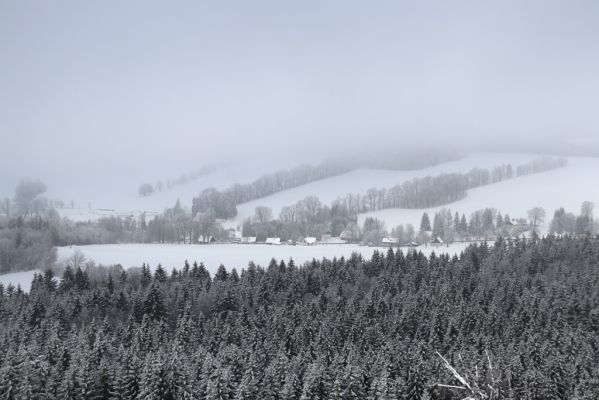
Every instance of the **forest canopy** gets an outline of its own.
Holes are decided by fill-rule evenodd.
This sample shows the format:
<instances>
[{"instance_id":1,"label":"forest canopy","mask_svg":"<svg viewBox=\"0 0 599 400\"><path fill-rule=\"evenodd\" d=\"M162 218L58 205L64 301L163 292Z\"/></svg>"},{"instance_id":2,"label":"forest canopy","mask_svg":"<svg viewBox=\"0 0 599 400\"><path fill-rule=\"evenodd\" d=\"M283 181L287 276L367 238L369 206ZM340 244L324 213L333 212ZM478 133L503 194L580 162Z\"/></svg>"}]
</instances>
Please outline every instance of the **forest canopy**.
<instances>
[{"instance_id":1,"label":"forest canopy","mask_svg":"<svg viewBox=\"0 0 599 400\"><path fill-rule=\"evenodd\" d=\"M551 236L541 239L506 241L471 246L459 257L411 252L375 253L369 261L355 255L348 259L316 260L300 268L291 261L272 261L265 269L251 264L240 272L222 268L212 277L201 264L186 264L170 273L163 267L124 271L120 266L90 269L66 268L59 282L50 271L35 277L30 295L9 287L0 290L0 396L79 399L168 399L191 398L222 399L457 399L470 398L553 399L571 398L594 399L599 390L599 306L598 285L599 239L595 237L572 238ZM450 372L440 355L461 375L463 383Z\"/></svg>"}]
</instances>

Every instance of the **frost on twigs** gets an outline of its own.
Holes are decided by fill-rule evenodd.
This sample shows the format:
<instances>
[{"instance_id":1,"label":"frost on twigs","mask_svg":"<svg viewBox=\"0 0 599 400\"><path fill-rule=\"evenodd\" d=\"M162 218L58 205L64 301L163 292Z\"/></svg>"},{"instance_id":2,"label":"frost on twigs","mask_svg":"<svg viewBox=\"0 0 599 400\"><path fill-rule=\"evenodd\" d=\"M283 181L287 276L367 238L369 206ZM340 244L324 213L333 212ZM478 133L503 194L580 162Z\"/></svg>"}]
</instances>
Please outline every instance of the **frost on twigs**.
<instances>
[{"instance_id":1,"label":"frost on twigs","mask_svg":"<svg viewBox=\"0 0 599 400\"><path fill-rule=\"evenodd\" d=\"M436 387L443 388L462 393L458 398L462 400L492 400L498 398L498 391L495 385L494 373L491 358L486 350L486 354L489 370L488 376L484 381L482 385L479 381L478 369L475 369L475 373L473 378L469 378L465 375L461 374L438 352L435 352L443 362L444 366L461 385L436 384ZM467 397L461 397L462 395Z\"/></svg>"}]
</instances>

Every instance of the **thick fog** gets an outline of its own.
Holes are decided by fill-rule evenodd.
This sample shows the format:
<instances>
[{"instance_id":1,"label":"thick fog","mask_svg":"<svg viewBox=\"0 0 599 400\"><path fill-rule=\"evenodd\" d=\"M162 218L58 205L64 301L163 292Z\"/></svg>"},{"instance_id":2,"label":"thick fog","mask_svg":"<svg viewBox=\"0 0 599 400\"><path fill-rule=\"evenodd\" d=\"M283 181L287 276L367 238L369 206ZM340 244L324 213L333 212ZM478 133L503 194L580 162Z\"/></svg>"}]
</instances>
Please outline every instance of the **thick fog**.
<instances>
[{"instance_id":1,"label":"thick fog","mask_svg":"<svg viewBox=\"0 0 599 400\"><path fill-rule=\"evenodd\" d=\"M572 143L596 146L599 123L599 3L593 1L397 2L300 1L152 2L0 1L0 179L8 184L25 177L39 177L55 184L151 179L174 174L222 159L250 160L264 159L302 162L327 155L422 144L496 148Z\"/></svg>"}]
</instances>

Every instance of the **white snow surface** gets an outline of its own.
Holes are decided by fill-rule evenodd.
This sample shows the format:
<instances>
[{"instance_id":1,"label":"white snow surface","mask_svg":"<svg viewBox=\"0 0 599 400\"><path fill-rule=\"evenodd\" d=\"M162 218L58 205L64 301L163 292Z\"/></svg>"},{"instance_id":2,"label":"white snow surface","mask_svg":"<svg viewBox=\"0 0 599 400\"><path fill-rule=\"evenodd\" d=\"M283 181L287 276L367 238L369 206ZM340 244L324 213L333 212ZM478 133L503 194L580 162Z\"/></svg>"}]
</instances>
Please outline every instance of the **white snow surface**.
<instances>
[{"instance_id":1,"label":"white snow surface","mask_svg":"<svg viewBox=\"0 0 599 400\"><path fill-rule=\"evenodd\" d=\"M10 284L16 287L20 286L23 291L29 292L33 278L34 274L42 272L38 270L31 270L27 271L14 272L0 275L0 283L6 288Z\"/></svg>"},{"instance_id":2,"label":"white snow surface","mask_svg":"<svg viewBox=\"0 0 599 400\"><path fill-rule=\"evenodd\" d=\"M418 228L423 212L427 211L430 215L443 208L449 208L454 212L465 213L468 217L472 212L488 207L492 207L514 218L526 218L528 209L538 206L543 207L547 214L545 225L541 227L541 231L547 231L548 225L556 209L563 207L568 211L578 214L583 201L591 201L599 206L599 158L570 157L566 167L556 169L536 174L532 174L469 190L466 198L446 206L427 209L387 209L359 215L360 224L367 217L375 217L381 219L385 222L388 229L401 224L411 223Z\"/></svg>"},{"instance_id":3,"label":"white snow surface","mask_svg":"<svg viewBox=\"0 0 599 400\"><path fill-rule=\"evenodd\" d=\"M474 211L487 207L495 208L514 217L526 217L526 211L535 206L545 207L549 221L554 210L563 206L569 211L578 212L582 201L589 200L599 204L599 185L594 184L599 176L599 158L567 157L569 164L563 168L513 179L470 190L464 200L443 206L467 215ZM474 168L491 168L508 163L515 167L545 155L528 153L474 153L461 159L414 171L400 171L376 169L358 169L345 174L317 181L252 201L238 205L238 216L226 222L225 227L239 228L244 219L253 216L255 208L262 205L271 207L276 218L282 207L289 206L308 196L317 196L325 205L349 193L365 194L369 188L388 188L412 179L454 172L467 172ZM83 202L75 203L80 208L59 210L61 215L76 221L95 220L102 216L115 215L119 216L134 215L146 211L148 219L180 200L183 206L190 206L192 198L202 190L211 187L223 190L236 183L248 183L265 174L284 168L291 168L295 165L272 164L256 162L249 165L241 163L228 165L205 175L189 184L178 186L148 197L140 197L135 194L136 187L132 186L125 190L101 190L91 202L91 209ZM368 216L373 216L384 220L389 229L399 224L411 223L418 227L423 211L433 213L442 207L428 209L390 209L359 215L360 223ZM89 196L93 197L95 192L90 191Z\"/></svg>"},{"instance_id":4,"label":"white snow surface","mask_svg":"<svg viewBox=\"0 0 599 400\"><path fill-rule=\"evenodd\" d=\"M474 153L459 160L443 163L423 169L410 171L403 171L372 169L358 169L345 174L317 181L245 203L237 205L238 215L227 223L230 227L240 226L244 219L253 216L256 206L266 206L271 208L275 217L279 215L281 208L292 205L308 196L316 196L325 204L329 204L339 197L344 197L347 193L364 194L371 188L388 188L419 177L434 176L446 173L464 173L476 168L490 169L505 164L511 164L514 168L519 165L527 163L544 155L525 153Z\"/></svg>"},{"instance_id":5,"label":"white snow surface","mask_svg":"<svg viewBox=\"0 0 599 400\"><path fill-rule=\"evenodd\" d=\"M64 262L77 248L90 260L94 260L97 264L106 265L120 264L125 268L140 266L144 262L154 268L159 264L169 271L173 268L181 269L186 259L190 264L195 261L203 263L213 275L221 264L229 270L235 268L239 271L246 268L249 262L253 261L256 265L267 266L272 258L288 261L292 257L296 265L301 265L313 259L349 257L354 252L360 253L364 258L370 258L375 250L386 252L388 248L378 247L369 247L349 244L339 245L293 246L284 245L276 246L261 244L249 245L235 244L190 245L176 244L117 244L113 245L94 245L63 247L58 247L58 262ZM422 246L417 249L427 255L434 251L436 254L447 253L451 255L458 254L467 247L467 243L455 243L447 247Z\"/></svg>"},{"instance_id":6,"label":"white snow surface","mask_svg":"<svg viewBox=\"0 0 599 400\"><path fill-rule=\"evenodd\" d=\"M191 207L192 199L203 190L208 188L225 189L237 183L242 184L249 183L266 174L272 173L282 169L292 168L296 166L289 160L285 163L277 161L277 164L268 161L254 161L250 164L236 162L223 166L184 185L178 185L146 197L138 196L137 191L139 186L142 182L119 181L99 182L93 185L85 186L76 183L65 189L53 188L52 182L48 182L49 191L47 197L53 199L61 199L68 204L73 198L75 205L75 209L67 208L58 210L60 217L66 217L74 221L94 221L105 216L115 216L138 215L145 211L149 215L163 212L165 208L173 207L178 198L183 207Z\"/></svg>"}]
</instances>

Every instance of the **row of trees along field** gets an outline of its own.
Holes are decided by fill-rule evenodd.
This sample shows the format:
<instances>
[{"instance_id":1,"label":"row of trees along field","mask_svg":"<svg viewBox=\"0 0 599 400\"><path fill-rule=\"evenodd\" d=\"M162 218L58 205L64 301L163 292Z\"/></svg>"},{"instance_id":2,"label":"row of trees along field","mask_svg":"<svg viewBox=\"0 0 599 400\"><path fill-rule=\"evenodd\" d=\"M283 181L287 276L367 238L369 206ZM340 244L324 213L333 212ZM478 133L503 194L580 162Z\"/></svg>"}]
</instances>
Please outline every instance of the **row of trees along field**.
<instances>
[{"instance_id":1,"label":"row of trees along field","mask_svg":"<svg viewBox=\"0 0 599 400\"><path fill-rule=\"evenodd\" d=\"M383 220L371 217L365 218L363 223L359 225L357 215L351 212L346 202L340 200L333 202L331 206L324 204L316 197L310 196L291 206L283 208L276 220L270 208L262 206L256 207L254 216L245 220L242 226L242 236L256 236L259 242L269 237L279 237L283 240L296 240L308 236L319 238L326 234L336 237L341 236L350 241L379 244L384 237L394 237L402 244L413 242L421 244L429 242L431 238L440 238L446 243L457 241L483 240L493 239L499 236L508 237L517 237L528 231L538 230L546 221L546 211L541 207L534 207L528 210L526 217L513 218L493 208L487 208L475 211L468 216L444 208L429 216L428 212L423 213L419 227L415 227L411 224L402 224L388 228ZM585 200L578 216L560 209L556 211L556 215L549 224L552 233L565 233L576 234L595 233L597 229L593 216L594 203Z\"/></svg>"},{"instance_id":2,"label":"row of trees along field","mask_svg":"<svg viewBox=\"0 0 599 400\"><path fill-rule=\"evenodd\" d=\"M44 269L53 265L55 261L53 226L56 226L57 214L50 208L48 199L43 195L46 191L46 187L41 181L23 181L16 187L13 199L5 198L0 203L0 274L15 270Z\"/></svg>"},{"instance_id":3,"label":"row of trees along field","mask_svg":"<svg viewBox=\"0 0 599 400\"><path fill-rule=\"evenodd\" d=\"M182 174L176 178L169 178L162 180L158 180L155 184L149 183L144 183L139 186L138 193L140 196L145 197L170 189L174 187L188 184L212 172L216 171L224 165L224 163L215 163L206 165L194 171Z\"/></svg>"},{"instance_id":4,"label":"row of trees along field","mask_svg":"<svg viewBox=\"0 0 599 400\"><path fill-rule=\"evenodd\" d=\"M366 194L347 194L342 200L351 212L357 214L391 208L405 208L409 209L437 207L457 201L465 197L468 190L482 186L529 174L538 173L565 166L568 161L560 158L540 158L516 167L515 172L513 167L508 164L496 167L490 170L476 168L467 173L453 173L414 179L392 187L379 189L373 188L368 190Z\"/></svg>"},{"instance_id":5,"label":"row of trees along field","mask_svg":"<svg viewBox=\"0 0 599 400\"><path fill-rule=\"evenodd\" d=\"M355 255L348 259L316 260L302 267L274 259L266 269L250 265L242 271L221 269L212 277L202 265L185 265L169 273L163 268L122 271L121 267L65 270L59 282L51 272L36 276L29 295L12 287L0 288L0 397L4 399L45 398L78 399L398 399L414 400L493 399L535 400L562 399L594 400L599 392L599 238L589 236L578 238L549 236L541 239L508 241L499 238L494 245L472 245L458 257L397 252L375 253L369 261Z\"/></svg>"},{"instance_id":6,"label":"row of trees along field","mask_svg":"<svg viewBox=\"0 0 599 400\"><path fill-rule=\"evenodd\" d=\"M537 173L564 166L566 162L564 159L541 158L517 167L515 171L511 165L502 165L490 170L477 168L467 173L444 174L432 177L416 178L393 187L380 189L372 188L365 194L350 193L334 202L330 207L346 210L349 215L354 216L360 213L390 208L428 208L452 203L465 197L467 190L481 186L532 173ZM305 167L309 169L299 169L292 173L282 172L266 176L253 183L246 185L236 185L226 191L219 191L213 188L206 189L197 197L193 199L192 214L205 213L224 219L231 218L237 215L237 204L256 199L340 172L334 168L321 170ZM304 235L308 234L305 222L297 222L306 214L303 209L306 199L301 202L284 208L280 217L281 221L298 223L300 227L299 231ZM289 175L303 177L297 180L290 179Z\"/></svg>"},{"instance_id":7,"label":"row of trees along field","mask_svg":"<svg viewBox=\"0 0 599 400\"><path fill-rule=\"evenodd\" d=\"M210 212L217 218L227 219L237 215L237 205L295 187L326 178L342 174L360 167L368 167L375 166L379 168L385 168L401 170L417 169L455 159L458 155L451 152L441 153L433 151L418 157L389 158L384 156L379 159L345 158L331 159L315 166L307 165L302 165L291 170L284 170L263 176L249 184L236 184L225 190L219 191L213 188L204 189L192 202L192 211L194 215L199 212Z\"/></svg>"}]
</instances>

